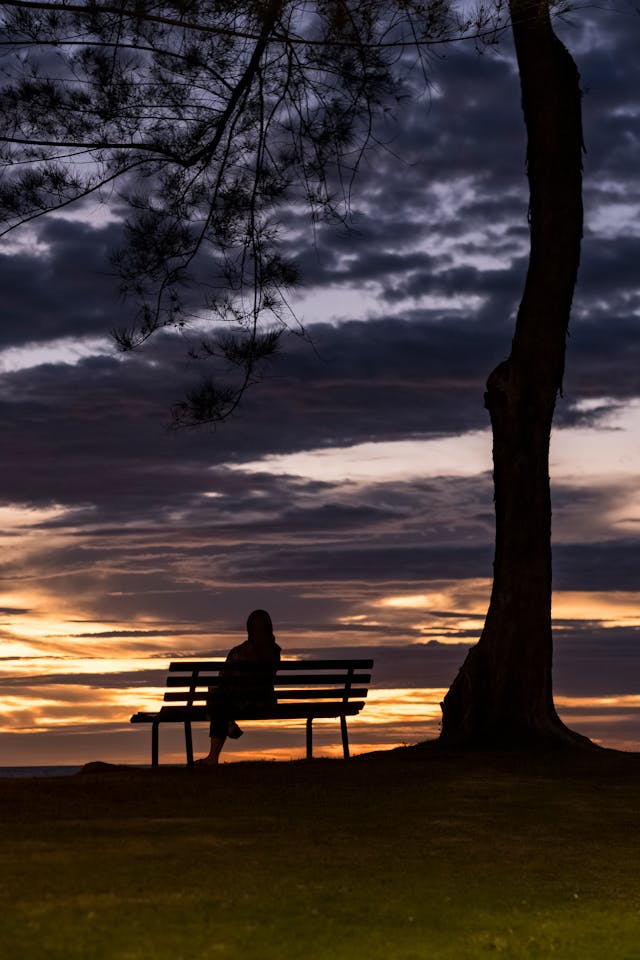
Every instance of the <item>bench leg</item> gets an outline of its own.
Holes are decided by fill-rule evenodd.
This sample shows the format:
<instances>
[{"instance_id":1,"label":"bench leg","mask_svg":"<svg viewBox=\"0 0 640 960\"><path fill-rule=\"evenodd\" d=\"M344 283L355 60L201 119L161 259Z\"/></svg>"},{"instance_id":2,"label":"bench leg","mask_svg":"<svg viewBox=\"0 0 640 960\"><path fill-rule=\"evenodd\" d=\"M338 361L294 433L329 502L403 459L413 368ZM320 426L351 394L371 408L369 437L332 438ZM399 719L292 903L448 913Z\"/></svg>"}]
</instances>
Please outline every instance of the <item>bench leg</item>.
<instances>
[{"instance_id":1,"label":"bench leg","mask_svg":"<svg viewBox=\"0 0 640 960\"><path fill-rule=\"evenodd\" d=\"M194 762L193 757L192 730L190 721L184 721L185 738L186 758L188 767L192 767Z\"/></svg>"},{"instance_id":2,"label":"bench leg","mask_svg":"<svg viewBox=\"0 0 640 960\"><path fill-rule=\"evenodd\" d=\"M312 726L313 718L308 716L306 724L306 758L311 760L312 756Z\"/></svg>"},{"instance_id":3,"label":"bench leg","mask_svg":"<svg viewBox=\"0 0 640 960\"><path fill-rule=\"evenodd\" d=\"M159 723L155 720L152 725L152 767L157 767L159 758L158 740L159 738Z\"/></svg>"},{"instance_id":4,"label":"bench leg","mask_svg":"<svg viewBox=\"0 0 640 960\"><path fill-rule=\"evenodd\" d=\"M349 749L347 726L346 716L340 716L340 720L344 758L346 760L350 758Z\"/></svg>"}]
</instances>

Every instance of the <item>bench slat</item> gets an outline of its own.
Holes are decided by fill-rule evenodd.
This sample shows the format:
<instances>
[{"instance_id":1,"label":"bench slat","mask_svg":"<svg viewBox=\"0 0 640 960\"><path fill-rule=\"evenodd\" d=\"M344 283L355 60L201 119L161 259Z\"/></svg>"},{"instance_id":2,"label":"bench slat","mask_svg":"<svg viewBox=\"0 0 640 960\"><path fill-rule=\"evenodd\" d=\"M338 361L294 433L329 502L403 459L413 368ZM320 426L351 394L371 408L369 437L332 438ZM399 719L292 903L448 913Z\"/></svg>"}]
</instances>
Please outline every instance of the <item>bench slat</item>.
<instances>
[{"instance_id":1,"label":"bench slat","mask_svg":"<svg viewBox=\"0 0 640 960\"><path fill-rule=\"evenodd\" d=\"M364 701L350 701L346 703L339 702L329 703L305 704L280 704L271 710L259 713L252 713L245 715L239 713L233 718L241 721L280 719L331 718L343 715L348 716L354 716L364 708ZM206 706L199 707L163 706L158 713L138 713L131 718L131 723L150 723L159 718L162 721L182 722L188 720L195 722L202 722L208 719Z\"/></svg>"},{"instance_id":2,"label":"bench slat","mask_svg":"<svg viewBox=\"0 0 640 960\"><path fill-rule=\"evenodd\" d=\"M332 685L344 687L347 680L353 684L369 684L371 680L371 674L355 673L348 677L344 674L336 675L311 674L298 676L294 675L283 677L277 674L274 681L274 687L299 686L328 686ZM215 674L198 674L198 676L189 675L185 677L173 676L167 677L167 686L172 688L179 687L216 687L219 683L219 676Z\"/></svg>"},{"instance_id":3,"label":"bench slat","mask_svg":"<svg viewBox=\"0 0 640 960\"><path fill-rule=\"evenodd\" d=\"M284 699L289 700L317 700L330 699L337 700L347 698L363 698L367 696L368 688L364 687L354 688L348 688L343 687L330 689L314 689L310 690L304 689L285 690L277 691L276 698L278 702ZM164 693L164 702L183 702L187 700L205 702L207 697L207 692L205 688L192 693L188 691L173 691Z\"/></svg>"},{"instance_id":4,"label":"bench slat","mask_svg":"<svg viewBox=\"0 0 640 960\"><path fill-rule=\"evenodd\" d=\"M373 665L373 659L339 660L329 660L315 659L313 660L281 660L278 665L278 671L306 670L310 669L317 670L347 670L351 668L356 669L370 669ZM174 661L169 664L169 672L189 672L205 670L212 671L218 670L225 664L226 660L210 660L206 661ZM246 665L247 669L251 669L253 665L250 661L235 661L233 667Z\"/></svg>"}]
</instances>

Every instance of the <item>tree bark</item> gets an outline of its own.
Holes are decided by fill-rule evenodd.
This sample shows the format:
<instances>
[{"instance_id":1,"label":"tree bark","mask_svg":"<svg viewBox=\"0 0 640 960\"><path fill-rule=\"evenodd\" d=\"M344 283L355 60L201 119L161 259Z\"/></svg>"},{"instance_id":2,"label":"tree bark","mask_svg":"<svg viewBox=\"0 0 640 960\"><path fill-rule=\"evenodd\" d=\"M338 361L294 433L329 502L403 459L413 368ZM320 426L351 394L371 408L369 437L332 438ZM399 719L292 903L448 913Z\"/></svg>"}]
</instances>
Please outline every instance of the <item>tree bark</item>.
<instances>
[{"instance_id":1,"label":"tree bark","mask_svg":"<svg viewBox=\"0 0 640 960\"><path fill-rule=\"evenodd\" d=\"M588 741L567 729L557 716L552 697L551 556L551 514L549 468L549 443L556 397L562 386L567 330L578 268L582 233L582 150L581 95L578 70L570 54L553 31L547 0L511 0L510 6L527 136L527 171L530 193L530 258L510 356L493 371L488 379L485 401L492 423L496 530L493 589L480 642L471 650L443 702L442 742L475 745L531 745L550 740Z\"/></svg>"}]
</instances>

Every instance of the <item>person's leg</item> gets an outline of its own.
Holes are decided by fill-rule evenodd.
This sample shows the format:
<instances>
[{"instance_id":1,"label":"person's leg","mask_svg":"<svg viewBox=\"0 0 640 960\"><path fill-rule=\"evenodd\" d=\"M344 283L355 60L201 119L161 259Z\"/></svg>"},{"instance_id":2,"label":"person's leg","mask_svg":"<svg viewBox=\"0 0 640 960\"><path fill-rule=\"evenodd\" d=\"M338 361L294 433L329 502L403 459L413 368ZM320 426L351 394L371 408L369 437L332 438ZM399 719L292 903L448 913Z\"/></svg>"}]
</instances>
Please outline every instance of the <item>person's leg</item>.
<instances>
[{"instance_id":1,"label":"person's leg","mask_svg":"<svg viewBox=\"0 0 640 960\"><path fill-rule=\"evenodd\" d=\"M219 763L219 757L226 740L226 736L216 736L212 738L211 736L209 753L198 761L198 764L203 766L216 765Z\"/></svg>"},{"instance_id":2,"label":"person's leg","mask_svg":"<svg viewBox=\"0 0 640 960\"><path fill-rule=\"evenodd\" d=\"M208 699L208 705L210 724L210 750L206 756L197 761L198 765L206 766L218 764L220 754L226 740L229 723L226 706L221 697L216 696L216 692L212 690L212 694Z\"/></svg>"}]
</instances>

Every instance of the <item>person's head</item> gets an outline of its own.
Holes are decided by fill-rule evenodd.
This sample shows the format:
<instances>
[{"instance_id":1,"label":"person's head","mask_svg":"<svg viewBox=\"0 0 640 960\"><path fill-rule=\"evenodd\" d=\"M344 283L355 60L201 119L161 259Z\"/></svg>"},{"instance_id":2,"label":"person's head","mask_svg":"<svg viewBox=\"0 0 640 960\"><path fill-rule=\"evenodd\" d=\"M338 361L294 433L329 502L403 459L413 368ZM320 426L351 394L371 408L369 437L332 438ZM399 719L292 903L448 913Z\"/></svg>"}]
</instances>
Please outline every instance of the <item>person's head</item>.
<instances>
[{"instance_id":1,"label":"person's head","mask_svg":"<svg viewBox=\"0 0 640 960\"><path fill-rule=\"evenodd\" d=\"M272 623L271 618L268 612L261 609L256 609L250 614L247 621L247 631L250 639L258 642L270 640L274 640Z\"/></svg>"}]
</instances>

